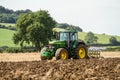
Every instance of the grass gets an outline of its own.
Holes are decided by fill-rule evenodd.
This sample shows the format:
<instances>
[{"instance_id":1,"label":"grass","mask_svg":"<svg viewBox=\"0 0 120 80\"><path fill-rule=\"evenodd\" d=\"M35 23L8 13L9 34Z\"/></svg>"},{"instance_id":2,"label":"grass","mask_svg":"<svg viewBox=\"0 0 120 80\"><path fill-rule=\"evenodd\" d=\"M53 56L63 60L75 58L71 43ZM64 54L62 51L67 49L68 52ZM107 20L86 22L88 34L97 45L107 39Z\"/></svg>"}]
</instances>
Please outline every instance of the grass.
<instances>
[{"instance_id":1,"label":"grass","mask_svg":"<svg viewBox=\"0 0 120 80\"><path fill-rule=\"evenodd\" d=\"M112 36L116 37L117 41L119 41L120 43L120 36L109 35L101 34L96 34L95 37L96 35L99 39L98 38L98 43L107 44L111 43L109 41L109 40Z\"/></svg>"},{"instance_id":2,"label":"grass","mask_svg":"<svg viewBox=\"0 0 120 80\"><path fill-rule=\"evenodd\" d=\"M16 31L5 29L0 28L0 48L2 46L15 47L21 47L19 45L15 45L13 42L12 38L15 32ZM24 43L25 46L31 46L32 44L33 43L30 44Z\"/></svg>"},{"instance_id":3,"label":"grass","mask_svg":"<svg viewBox=\"0 0 120 80\"><path fill-rule=\"evenodd\" d=\"M12 37L15 32L15 31L10 30L6 29L1 29L0 27L0 46L6 46L13 47L17 46L13 43L12 38Z\"/></svg>"},{"instance_id":4,"label":"grass","mask_svg":"<svg viewBox=\"0 0 120 80\"><path fill-rule=\"evenodd\" d=\"M120 36L109 35L101 34L96 34L95 37L96 35L99 39L98 38L98 43L107 44L109 44L109 40L112 36L116 37L117 41L119 41L120 43Z\"/></svg>"},{"instance_id":5,"label":"grass","mask_svg":"<svg viewBox=\"0 0 120 80\"><path fill-rule=\"evenodd\" d=\"M94 35L98 37L98 39L97 43L104 44L109 44L109 40L112 36L113 35L100 34L96 34ZM85 37L87 34L88 33L83 32L79 32L78 35L79 35L78 38L84 41ZM120 42L120 36L113 36L117 38L116 39Z\"/></svg>"},{"instance_id":6,"label":"grass","mask_svg":"<svg viewBox=\"0 0 120 80\"><path fill-rule=\"evenodd\" d=\"M78 39L83 40L84 42L85 37L87 34L88 33L82 32L78 32Z\"/></svg>"}]
</instances>

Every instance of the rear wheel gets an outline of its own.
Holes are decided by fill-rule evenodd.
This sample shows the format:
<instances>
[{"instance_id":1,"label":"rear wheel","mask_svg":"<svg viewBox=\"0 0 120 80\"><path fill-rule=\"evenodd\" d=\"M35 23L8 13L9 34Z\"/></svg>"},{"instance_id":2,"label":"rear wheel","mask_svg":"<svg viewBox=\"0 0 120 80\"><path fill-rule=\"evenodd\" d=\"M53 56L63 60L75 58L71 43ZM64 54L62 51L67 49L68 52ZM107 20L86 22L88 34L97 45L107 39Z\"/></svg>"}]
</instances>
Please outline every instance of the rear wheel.
<instances>
[{"instance_id":1,"label":"rear wheel","mask_svg":"<svg viewBox=\"0 0 120 80\"><path fill-rule=\"evenodd\" d=\"M68 51L64 48L59 48L58 50L57 48L57 52L56 50L55 56L57 60L60 59L64 60L68 59Z\"/></svg>"},{"instance_id":2,"label":"rear wheel","mask_svg":"<svg viewBox=\"0 0 120 80\"><path fill-rule=\"evenodd\" d=\"M87 49L85 45L79 45L76 49L77 58L82 59L88 58L87 51Z\"/></svg>"}]
</instances>

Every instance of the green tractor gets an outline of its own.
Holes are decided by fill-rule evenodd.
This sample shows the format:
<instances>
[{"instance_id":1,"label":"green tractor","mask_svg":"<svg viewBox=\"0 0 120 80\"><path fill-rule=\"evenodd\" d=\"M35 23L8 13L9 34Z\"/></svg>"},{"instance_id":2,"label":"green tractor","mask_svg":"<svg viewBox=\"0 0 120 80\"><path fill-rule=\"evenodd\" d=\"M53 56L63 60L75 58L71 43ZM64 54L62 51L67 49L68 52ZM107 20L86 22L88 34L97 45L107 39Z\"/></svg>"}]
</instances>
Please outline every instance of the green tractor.
<instances>
[{"instance_id":1,"label":"green tractor","mask_svg":"<svg viewBox=\"0 0 120 80\"><path fill-rule=\"evenodd\" d=\"M64 60L72 58L75 59L83 59L88 58L87 50L88 52L87 46L83 41L79 41L78 38L78 32L75 30L59 30L53 29L55 40L49 42L49 45L48 45L43 48L42 49L40 53L41 59L41 60L52 59L54 57L56 57L57 60L60 59Z\"/></svg>"}]
</instances>

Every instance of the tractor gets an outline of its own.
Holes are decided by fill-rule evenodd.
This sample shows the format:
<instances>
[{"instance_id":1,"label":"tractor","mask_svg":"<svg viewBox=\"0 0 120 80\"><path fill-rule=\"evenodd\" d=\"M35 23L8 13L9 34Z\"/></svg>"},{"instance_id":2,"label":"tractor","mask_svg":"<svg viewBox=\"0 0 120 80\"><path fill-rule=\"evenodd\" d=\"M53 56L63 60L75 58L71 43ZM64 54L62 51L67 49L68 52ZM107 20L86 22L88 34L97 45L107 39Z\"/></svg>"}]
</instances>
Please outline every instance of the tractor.
<instances>
[{"instance_id":1,"label":"tractor","mask_svg":"<svg viewBox=\"0 0 120 80\"><path fill-rule=\"evenodd\" d=\"M53 29L54 37L55 39L51 41L50 41L48 45L41 49L40 56L41 56L41 60L47 60L47 59L49 60L53 58L54 57L55 57L57 61L59 59L63 60L70 59L70 58L77 59L83 59L88 58L88 53L87 55L88 50L87 46L82 40L78 40L78 32L75 30L74 29L70 30L56 30L55 28Z\"/></svg>"}]
</instances>

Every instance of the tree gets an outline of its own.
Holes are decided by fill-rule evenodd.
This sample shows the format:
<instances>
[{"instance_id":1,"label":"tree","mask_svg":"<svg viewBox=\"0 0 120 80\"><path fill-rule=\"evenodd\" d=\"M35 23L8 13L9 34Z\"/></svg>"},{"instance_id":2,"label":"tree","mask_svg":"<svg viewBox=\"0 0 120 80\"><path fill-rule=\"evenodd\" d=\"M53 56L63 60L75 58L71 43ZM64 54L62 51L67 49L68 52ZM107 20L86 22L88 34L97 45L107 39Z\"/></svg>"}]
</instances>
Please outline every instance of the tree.
<instances>
[{"instance_id":1,"label":"tree","mask_svg":"<svg viewBox=\"0 0 120 80\"><path fill-rule=\"evenodd\" d=\"M112 36L109 40L110 44L114 45L118 45L119 43L116 38L117 37Z\"/></svg>"},{"instance_id":2,"label":"tree","mask_svg":"<svg viewBox=\"0 0 120 80\"><path fill-rule=\"evenodd\" d=\"M29 14L22 14L18 20L16 24L17 28L17 32L14 34L13 39L14 43L16 44L20 44L22 46L25 44L23 43L28 43L28 45L31 41L33 45L34 44L37 49L40 50L42 44L43 45L48 44L48 41L51 40L52 36L52 28L54 28L56 24L55 20L53 20L53 19L48 12L49 11L41 10L40 11L28 13Z\"/></svg>"},{"instance_id":3,"label":"tree","mask_svg":"<svg viewBox=\"0 0 120 80\"><path fill-rule=\"evenodd\" d=\"M85 37L85 42L88 44L93 44L97 43L98 37L93 34L92 32L88 32L86 36Z\"/></svg>"}]
</instances>

